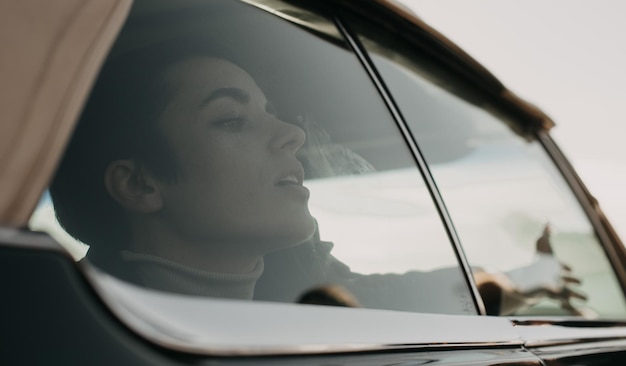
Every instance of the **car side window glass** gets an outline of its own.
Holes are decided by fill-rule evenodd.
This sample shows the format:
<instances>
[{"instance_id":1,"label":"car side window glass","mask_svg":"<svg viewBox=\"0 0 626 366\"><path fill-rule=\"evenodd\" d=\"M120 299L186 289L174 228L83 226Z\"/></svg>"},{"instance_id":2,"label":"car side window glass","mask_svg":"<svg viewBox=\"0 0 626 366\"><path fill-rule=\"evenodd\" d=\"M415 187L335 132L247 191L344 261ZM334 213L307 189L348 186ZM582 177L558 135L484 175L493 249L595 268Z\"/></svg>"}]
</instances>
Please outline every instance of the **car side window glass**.
<instances>
[{"instance_id":1,"label":"car side window glass","mask_svg":"<svg viewBox=\"0 0 626 366\"><path fill-rule=\"evenodd\" d=\"M425 53L395 45L393 49L382 38L363 31L361 39L405 119L425 158L450 215L489 313L504 315L580 315L588 317L621 318L626 317L626 302L617 278L593 228L576 197L535 135L522 133L518 125L495 107L475 89L462 83L461 77L445 70Z\"/></svg>"},{"instance_id":2,"label":"car side window glass","mask_svg":"<svg viewBox=\"0 0 626 366\"><path fill-rule=\"evenodd\" d=\"M476 314L475 306L446 231L409 148L373 84L330 20L279 1L272 14L247 4L223 0L159 3L138 0L99 76L53 182L30 221L33 229L48 231L69 248L77 260L86 261L116 277L150 289L195 296L347 306L421 312Z\"/></svg>"}]
</instances>

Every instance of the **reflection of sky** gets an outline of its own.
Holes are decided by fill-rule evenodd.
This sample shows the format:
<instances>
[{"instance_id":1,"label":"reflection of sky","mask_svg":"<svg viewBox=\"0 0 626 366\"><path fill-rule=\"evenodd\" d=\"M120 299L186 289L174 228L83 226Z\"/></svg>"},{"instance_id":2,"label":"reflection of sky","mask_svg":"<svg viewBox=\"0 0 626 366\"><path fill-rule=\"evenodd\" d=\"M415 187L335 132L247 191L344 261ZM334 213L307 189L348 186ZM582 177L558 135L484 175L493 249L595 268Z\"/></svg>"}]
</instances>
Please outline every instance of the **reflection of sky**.
<instances>
[{"instance_id":1,"label":"reflection of sky","mask_svg":"<svg viewBox=\"0 0 626 366\"><path fill-rule=\"evenodd\" d=\"M505 269L527 264L533 258L535 241L540 235L545 224L549 222L555 233L578 233L589 238L590 226L576 200L538 145L515 141L506 143L492 143L478 147L470 154L456 161L432 166L432 171L470 259L477 259L481 266ZM310 209L319 222L322 239L335 242L334 253L358 272L402 272L408 270L429 270L455 264L451 248L433 203L417 170L412 168L364 175L312 181L306 183L311 190Z\"/></svg>"},{"instance_id":2,"label":"reflection of sky","mask_svg":"<svg viewBox=\"0 0 626 366\"><path fill-rule=\"evenodd\" d=\"M84 244L74 239L63 230L56 219L52 202L48 191L46 190L42 196L29 222L29 228L33 230L47 232L65 248L77 261L84 256L88 247Z\"/></svg>"},{"instance_id":3,"label":"reflection of sky","mask_svg":"<svg viewBox=\"0 0 626 366\"><path fill-rule=\"evenodd\" d=\"M51 204L51 197L48 190L46 190L40 199L39 204L38 202L38 207L42 206L46 204Z\"/></svg>"},{"instance_id":4,"label":"reflection of sky","mask_svg":"<svg viewBox=\"0 0 626 366\"><path fill-rule=\"evenodd\" d=\"M576 233L588 236L592 231L590 225L577 201L562 178L537 144L517 143L493 144L478 148L470 155L453 163L432 167L432 171L469 257L485 266L509 267L520 265L532 258L535 240L539 237L545 224L550 223L554 233Z\"/></svg>"},{"instance_id":5,"label":"reflection of sky","mask_svg":"<svg viewBox=\"0 0 626 366\"><path fill-rule=\"evenodd\" d=\"M416 168L305 182L311 191L309 206L312 213L318 221L322 239L334 242L333 254L350 266L353 270L361 273L390 272L402 273L411 270L428 270L455 265L456 261L450 244L431 199Z\"/></svg>"},{"instance_id":6,"label":"reflection of sky","mask_svg":"<svg viewBox=\"0 0 626 366\"><path fill-rule=\"evenodd\" d=\"M421 18L451 39L490 70L506 85L521 96L536 104L558 123L552 134L572 162L622 236L626 236L626 147L623 142L626 131L626 110L623 105L626 98L626 44L623 40L626 28L623 16L626 12L626 2L619 0L587 1L549 0L503 1L499 0L397 0L410 6Z\"/></svg>"},{"instance_id":7,"label":"reflection of sky","mask_svg":"<svg viewBox=\"0 0 626 366\"><path fill-rule=\"evenodd\" d=\"M491 141L485 145L478 144L471 154L452 162L431 166L431 170L437 182L462 242L470 264L492 270L510 270L521 267L534 259L535 243L546 223L550 223L552 230L551 243L560 262L566 263L574 269L574 275L582 280L581 290L589 296L589 300L584 304L603 314L624 314L626 307L619 287L603 250L600 246L583 211L560 174L538 144L511 140L497 142ZM528 273L524 272L522 277L527 277Z\"/></svg>"}]
</instances>

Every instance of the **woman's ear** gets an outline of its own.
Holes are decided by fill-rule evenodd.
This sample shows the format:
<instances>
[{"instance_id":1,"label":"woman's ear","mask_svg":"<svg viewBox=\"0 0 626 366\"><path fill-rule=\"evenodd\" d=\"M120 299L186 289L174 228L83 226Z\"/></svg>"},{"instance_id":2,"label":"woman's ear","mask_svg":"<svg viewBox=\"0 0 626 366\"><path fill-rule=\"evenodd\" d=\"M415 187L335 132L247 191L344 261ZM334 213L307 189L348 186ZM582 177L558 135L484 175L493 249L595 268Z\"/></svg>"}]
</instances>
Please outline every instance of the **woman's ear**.
<instances>
[{"instance_id":1,"label":"woman's ear","mask_svg":"<svg viewBox=\"0 0 626 366\"><path fill-rule=\"evenodd\" d=\"M117 160L109 164L105 172L105 186L108 192L115 201L128 210L132 212L143 213L152 213L161 209L163 205L160 189L158 183L142 165L132 160Z\"/></svg>"}]
</instances>

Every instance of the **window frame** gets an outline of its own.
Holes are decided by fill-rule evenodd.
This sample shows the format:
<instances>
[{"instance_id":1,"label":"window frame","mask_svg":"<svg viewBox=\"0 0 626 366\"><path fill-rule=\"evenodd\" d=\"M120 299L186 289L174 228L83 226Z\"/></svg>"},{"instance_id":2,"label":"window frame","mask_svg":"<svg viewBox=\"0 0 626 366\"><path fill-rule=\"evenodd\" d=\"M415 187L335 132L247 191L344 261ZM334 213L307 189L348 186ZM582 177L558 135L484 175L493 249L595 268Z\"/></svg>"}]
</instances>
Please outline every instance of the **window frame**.
<instances>
[{"instance_id":1,"label":"window frame","mask_svg":"<svg viewBox=\"0 0 626 366\"><path fill-rule=\"evenodd\" d=\"M578 200L592 225L612 268L620 283L624 295L626 298L626 248L617 234L604 214L597 201L591 194L563 153L547 131L536 131L537 140L542 146L552 160L559 171Z\"/></svg>"},{"instance_id":2,"label":"window frame","mask_svg":"<svg viewBox=\"0 0 626 366\"><path fill-rule=\"evenodd\" d=\"M484 303L473 278L472 271L461 244L449 214L424 157L401 112L376 68L364 47L343 20L341 15L335 16L335 22L372 81L401 132L411 152L443 224L453 249L467 285L472 295L475 307L480 315L487 315Z\"/></svg>"}]
</instances>

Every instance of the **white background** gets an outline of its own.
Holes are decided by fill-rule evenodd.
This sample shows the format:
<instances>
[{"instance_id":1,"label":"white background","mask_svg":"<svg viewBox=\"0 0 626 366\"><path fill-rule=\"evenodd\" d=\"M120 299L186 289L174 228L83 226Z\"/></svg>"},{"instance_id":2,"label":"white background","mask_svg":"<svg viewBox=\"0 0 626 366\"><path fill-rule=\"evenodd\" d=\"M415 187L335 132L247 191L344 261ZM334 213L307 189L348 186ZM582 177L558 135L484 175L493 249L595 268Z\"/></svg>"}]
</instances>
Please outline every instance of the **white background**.
<instances>
[{"instance_id":1,"label":"white background","mask_svg":"<svg viewBox=\"0 0 626 366\"><path fill-rule=\"evenodd\" d=\"M626 22L626 1L617 0L401 0L422 19L452 40L486 67L510 89L523 98L535 104L554 119L557 125L552 131L552 135L573 164L622 237L626 238Z\"/></svg>"}]
</instances>

